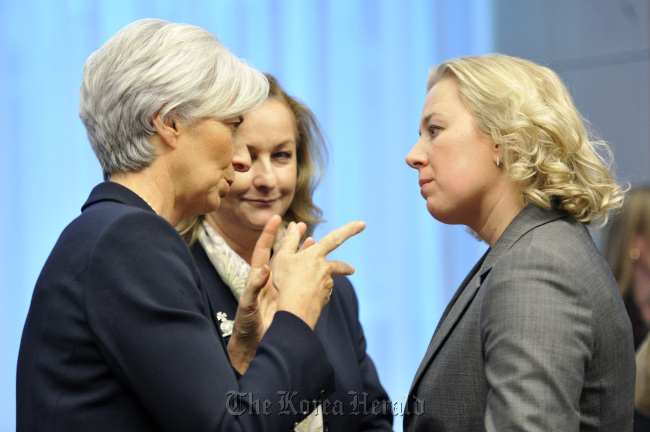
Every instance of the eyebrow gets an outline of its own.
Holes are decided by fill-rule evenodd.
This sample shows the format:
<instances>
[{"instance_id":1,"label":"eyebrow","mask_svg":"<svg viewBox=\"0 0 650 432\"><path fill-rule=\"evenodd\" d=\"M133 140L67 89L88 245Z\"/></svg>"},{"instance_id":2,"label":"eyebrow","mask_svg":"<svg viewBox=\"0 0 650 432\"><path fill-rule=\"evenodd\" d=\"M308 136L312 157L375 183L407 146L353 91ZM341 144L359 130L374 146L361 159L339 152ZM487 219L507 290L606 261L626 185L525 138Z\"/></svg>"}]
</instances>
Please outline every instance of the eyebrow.
<instances>
[{"instance_id":1,"label":"eyebrow","mask_svg":"<svg viewBox=\"0 0 650 432\"><path fill-rule=\"evenodd\" d=\"M297 148L297 141L294 139L289 139L276 144L273 148L276 149L283 146L292 145Z\"/></svg>"}]
</instances>

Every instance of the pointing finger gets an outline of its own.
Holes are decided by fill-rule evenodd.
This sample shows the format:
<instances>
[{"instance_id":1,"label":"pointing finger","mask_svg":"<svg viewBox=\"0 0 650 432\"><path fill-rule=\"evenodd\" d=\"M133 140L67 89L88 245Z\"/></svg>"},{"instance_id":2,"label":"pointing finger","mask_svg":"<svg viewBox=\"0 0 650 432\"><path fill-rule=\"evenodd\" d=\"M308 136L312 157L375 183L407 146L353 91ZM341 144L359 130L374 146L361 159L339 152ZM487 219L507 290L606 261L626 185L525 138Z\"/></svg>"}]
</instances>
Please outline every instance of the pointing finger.
<instances>
[{"instance_id":1,"label":"pointing finger","mask_svg":"<svg viewBox=\"0 0 650 432\"><path fill-rule=\"evenodd\" d=\"M354 222L350 222L334 230L321 239L314 247L317 247L326 255L333 251L346 241L349 238L361 232L365 227L365 222L355 221Z\"/></svg>"}]
</instances>

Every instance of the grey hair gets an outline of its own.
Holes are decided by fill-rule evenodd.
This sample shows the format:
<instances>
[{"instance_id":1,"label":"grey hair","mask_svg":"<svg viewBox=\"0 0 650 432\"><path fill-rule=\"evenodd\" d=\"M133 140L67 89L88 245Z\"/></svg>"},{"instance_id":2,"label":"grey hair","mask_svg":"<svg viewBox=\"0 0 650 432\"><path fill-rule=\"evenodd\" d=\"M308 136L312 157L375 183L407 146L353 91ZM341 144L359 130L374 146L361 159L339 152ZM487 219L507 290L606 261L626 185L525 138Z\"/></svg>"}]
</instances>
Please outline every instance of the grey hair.
<instances>
[{"instance_id":1,"label":"grey hair","mask_svg":"<svg viewBox=\"0 0 650 432\"><path fill-rule=\"evenodd\" d=\"M210 32L200 27L154 19L143 19L126 26L89 57L84 67L80 92L79 115L86 129L89 140L107 179L114 173L137 171L151 164L157 154L149 139L157 133L151 119L159 112L166 125L176 121L190 126L205 118L224 120L238 117L262 103L268 96L268 82L264 75L234 55Z\"/></svg>"}]
</instances>

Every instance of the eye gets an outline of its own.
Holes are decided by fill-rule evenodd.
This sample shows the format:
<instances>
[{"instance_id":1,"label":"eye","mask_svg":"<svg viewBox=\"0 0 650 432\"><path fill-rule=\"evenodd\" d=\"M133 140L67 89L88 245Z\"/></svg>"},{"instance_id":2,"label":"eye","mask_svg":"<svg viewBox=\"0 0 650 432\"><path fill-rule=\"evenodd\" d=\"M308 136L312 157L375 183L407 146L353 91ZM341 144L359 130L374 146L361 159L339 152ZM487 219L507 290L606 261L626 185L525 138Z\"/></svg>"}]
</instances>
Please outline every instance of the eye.
<instances>
[{"instance_id":1,"label":"eye","mask_svg":"<svg viewBox=\"0 0 650 432\"><path fill-rule=\"evenodd\" d=\"M233 132L236 131L243 122L244 120L243 116L239 116L238 118L227 122L227 125L231 128Z\"/></svg>"},{"instance_id":2,"label":"eye","mask_svg":"<svg viewBox=\"0 0 650 432\"><path fill-rule=\"evenodd\" d=\"M429 132L433 138L434 137L435 137L437 133L442 130L442 128L438 126L434 125L430 125L428 128Z\"/></svg>"},{"instance_id":3,"label":"eye","mask_svg":"<svg viewBox=\"0 0 650 432\"><path fill-rule=\"evenodd\" d=\"M282 161L288 161L292 159L293 153L290 151L279 151L272 154L272 158L275 160Z\"/></svg>"}]
</instances>

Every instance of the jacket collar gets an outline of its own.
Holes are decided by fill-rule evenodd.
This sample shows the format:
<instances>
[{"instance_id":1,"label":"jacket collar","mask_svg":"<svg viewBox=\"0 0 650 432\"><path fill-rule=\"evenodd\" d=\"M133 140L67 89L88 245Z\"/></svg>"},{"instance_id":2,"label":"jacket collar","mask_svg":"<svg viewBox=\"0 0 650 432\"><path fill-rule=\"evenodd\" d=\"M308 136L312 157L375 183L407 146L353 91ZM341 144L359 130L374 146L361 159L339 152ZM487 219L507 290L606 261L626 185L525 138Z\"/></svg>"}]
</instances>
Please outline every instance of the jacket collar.
<instances>
[{"instance_id":1,"label":"jacket collar","mask_svg":"<svg viewBox=\"0 0 650 432\"><path fill-rule=\"evenodd\" d=\"M94 187L90 194L88 199L82 207L81 210L82 212L93 205L103 201L109 201L116 202L139 208L145 210L154 211L141 197L131 190L126 187L114 182L109 181L105 181Z\"/></svg>"},{"instance_id":2,"label":"jacket collar","mask_svg":"<svg viewBox=\"0 0 650 432\"><path fill-rule=\"evenodd\" d=\"M480 272L482 275L489 271L500 256L508 250L525 234L535 228L550 222L567 216L566 213L554 207L549 210L546 210L534 204L528 204L513 220L508 226L492 248L488 252Z\"/></svg>"}]
</instances>

